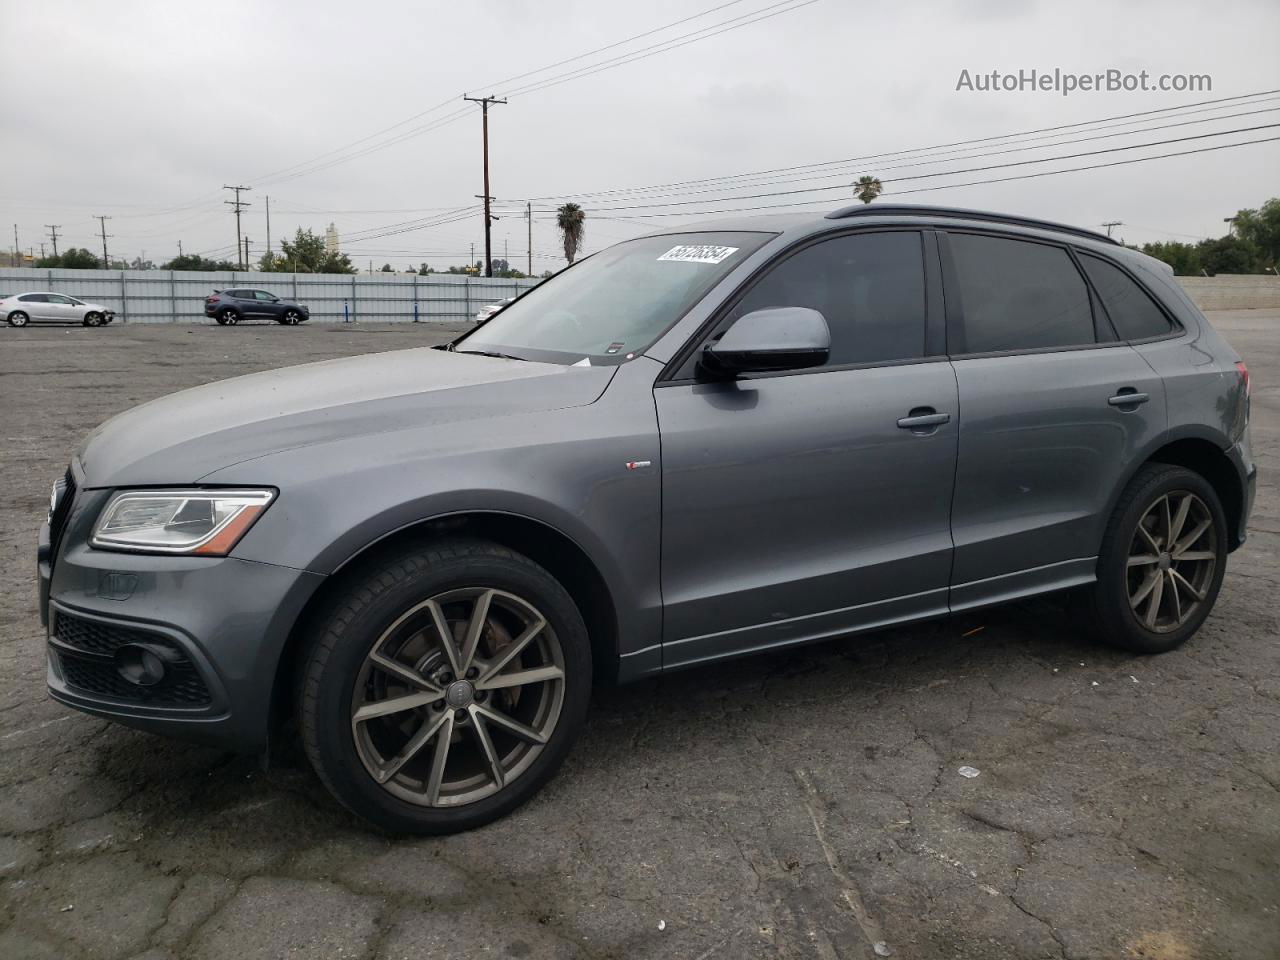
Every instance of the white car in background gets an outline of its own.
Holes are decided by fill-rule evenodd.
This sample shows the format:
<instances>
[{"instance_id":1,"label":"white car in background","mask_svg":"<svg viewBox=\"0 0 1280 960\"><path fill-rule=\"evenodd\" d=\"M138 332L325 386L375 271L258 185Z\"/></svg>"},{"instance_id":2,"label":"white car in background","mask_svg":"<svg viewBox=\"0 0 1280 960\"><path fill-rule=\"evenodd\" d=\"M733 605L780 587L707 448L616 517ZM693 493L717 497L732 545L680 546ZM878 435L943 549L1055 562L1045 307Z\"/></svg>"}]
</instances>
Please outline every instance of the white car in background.
<instances>
[{"instance_id":1,"label":"white car in background","mask_svg":"<svg viewBox=\"0 0 1280 960\"><path fill-rule=\"evenodd\" d=\"M513 301L516 297L510 297L499 301L482 306L476 314L474 319L477 324L486 321L497 312Z\"/></svg>"},{"instance_id":2,"label":"white car in background","mask_svg":"<svg viewBox=\"0 0 1280 960\"><path fill-rule=\"evenodd\" d=\"M51 292L26 292L7 296L0 300L0 317L6 320L11 327L22 327L31 322L46 322L79 323L89 327L109 324L114 318L114 312L99 304L87 302L70 296Z\"/></svg>"}]
</instances>

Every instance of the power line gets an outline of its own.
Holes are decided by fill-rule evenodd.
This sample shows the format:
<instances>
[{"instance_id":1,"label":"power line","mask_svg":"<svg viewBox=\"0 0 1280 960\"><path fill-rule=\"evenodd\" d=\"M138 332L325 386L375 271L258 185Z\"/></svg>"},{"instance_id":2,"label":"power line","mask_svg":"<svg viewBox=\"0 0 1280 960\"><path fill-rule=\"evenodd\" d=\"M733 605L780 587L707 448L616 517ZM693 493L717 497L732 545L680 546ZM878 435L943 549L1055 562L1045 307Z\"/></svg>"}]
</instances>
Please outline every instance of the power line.
<instances>
[{"instance_id":1,"label":"power line","mask_svg":"<svg viewBox=\"0 0 1280 960\"><path fill-rule=\"evenodd\" d=\"M883 184L987 171L991 170L1046 163L1156 146L1161 146L1245 132L1252 132L1280 127L1280 122L1222 131L1106 148L1070 154L911 175L881 180ZM760 199L809 193L825 193L837 190L848 190L847 184L829 187L811 187L719 198L708 202L726 202ZM607 212L693 205L707 202L703 200L685 200L593 208L588 208L589 212Z\"/></svg>"},{"instance_id":2,"label":"power line","mask_svg":"<svg viewBox=\"0 0 1280 960\"><path fill-rule=\"evenodd\" d=\"M527 85L515 91L524 94L575 78L577 73L584 76L673 49L812 4L819 0L780 0L756 10L627 54L605 60L562 75ZM259 185L293 179L312 174L389 147L461 119L467 111L457 111L347 155L346 151L436 112L455 101L451 98L392 126L306 161L274 171L254 179ZM723 3L695 15L688 16L621 41L617 41L557 63L486 86L493 87L552 69L556 66L596 54L710 14L733 4ZM755 16L780 7L787 8L762 16ZM663 49L652 49L670 43Z\"/></svg>"},{"instance_id":3,"label":"power line","mask_svg":"<svg viewBox=\"0 0 1280 960\"><path fill-rule=\"evenodd\" d=\"M1228 97L1192 102L1180 105L1083 121L978 138L834 160L765 169L749 172L636 187L607 189L529 198L535 202L571 198L601 197L615 193L635 193L648 190L664 189L741 179L751 179L771 174L800 172L826 167L866 162L881 159L900 158L910 154L991 143L995 141L1085 127L1106 129L1099 124L1167 113L1181 113L1185 115L1221 109L1212 105L1258 98L1278 99L1273 95L1280 94L1280 87ZM1206 110L1191 110L1196 107L1210 107ZM1247 104L1235 103L1234 107Z\"/></svg>"},{"instance_id":4,"label":"power line","mask_svg":"<svg viewBox=\"0 0 1280 960\"><path fill-rule=\"evenodd\" d=\"M1006 177L908 189L894 192L892 196L897 196L963 187L1008 182L1140 163L1154 160L1191 155L1265 143L1280 141L1280 137L1270 137L1228 144L1224 144L1097 164ZM827 209L828 205L818 200L805 200L747 207L693 211L679 211L667 213L634 214L629 218L614 218L604 214L595 214L597 218L622 220L643 218L647 219L677 216L717 216L730 213L791 209L822 204L818 209Z\"/></svg>"}]
</instances>

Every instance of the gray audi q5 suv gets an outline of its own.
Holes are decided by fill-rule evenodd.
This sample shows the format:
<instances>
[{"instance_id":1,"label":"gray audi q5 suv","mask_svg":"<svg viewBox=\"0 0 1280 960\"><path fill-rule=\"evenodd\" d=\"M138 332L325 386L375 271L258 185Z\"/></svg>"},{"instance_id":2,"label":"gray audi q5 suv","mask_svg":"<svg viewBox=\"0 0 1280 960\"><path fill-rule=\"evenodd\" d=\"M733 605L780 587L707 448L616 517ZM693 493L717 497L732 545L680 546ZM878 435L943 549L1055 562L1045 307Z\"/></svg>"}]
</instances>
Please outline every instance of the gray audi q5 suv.
<instances>
[{"instance_id":1,"label":"gray audi q5 suv","mask_svg":"<svg viewBox=\"0 0 1280 960\"><path fill-rule=\"evenodd\" d=\"M407 350L291 367L199 387L131 409L91 433L56 484L39 547L41 610L48 626L48 689L60 703L135 727L260 752L290 716L317 774L344 805L389 830L432 833L475 827L516 808L550 778L582 728L592 686L1058 591L1070 591L1084 629L1107 643L1148 654L1174 649L1198 629L1216 601L1230 551L1242 544L1254 492L1247 369L1160 263L1082 229L973 211L873 204L808 216L739 220L632 239L576 263L443 348Z\"/></svg>"}]
</instances>

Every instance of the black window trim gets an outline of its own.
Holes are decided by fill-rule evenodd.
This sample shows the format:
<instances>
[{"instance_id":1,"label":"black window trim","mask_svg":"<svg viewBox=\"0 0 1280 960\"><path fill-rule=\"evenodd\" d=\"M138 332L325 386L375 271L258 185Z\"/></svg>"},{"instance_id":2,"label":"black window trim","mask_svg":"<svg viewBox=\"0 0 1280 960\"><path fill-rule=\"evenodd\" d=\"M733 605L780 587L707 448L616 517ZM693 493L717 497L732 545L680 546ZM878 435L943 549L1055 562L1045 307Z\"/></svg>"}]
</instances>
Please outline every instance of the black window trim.
<instances>
[{"instance_id":1,"label":"black window trim","mask_svg":"<svg viewBox=\"0 0 1280 960\"><path fill-rule=\"evenodd\" d=\"M888 361L873 361L832 365L794 370L761 372L739 375L736 380L745 381L853 370L912 365L947 361L945 323L942 311L943 283L938 271L937 257L929 255L932 247L936 254L937 244L929 227L916 224L878 224L818 232L800 238L757 267L709 316L667 364L655 382L655 387L678 386L708 382L697 376L697 352L719 329L725 319L754 286L784 262L805 249L822 242L852 235L907 232L918 233L921 244L921 263L924 274L925 316L925 356Z\"/></svg>"},{"instance_id":2,"label":"black window trim","mask_svg":"<svg viewBox=\"0 0 1280 960\"><path fill-rule=\"evenodd\" d=\"M1171 312L1161 300L1131 271L1125 265L1110 257L1089 249L1072 247L1078 258L1085 256L1090 256L1116 268L1138 286L1170 324L1170 332L1150 337L1129 339L1121 338L1100 295L1096 290L1081 259L1079 262L1079 268L1115 333L1119 342L1131 345L1138 345L1176 339L1186 334L1186 328Z\"/></svg>"},{"instance_id":3,"label":"black window trim","mask_svg":"<svg viewBox=\"0 0 1280 960\"><path fill-rule=\"evenodd\" d=\"M967 234L1039 244L1063 250L1084 284L1089 302L1095 340L1091 343L977 352L952 353L948 356L953 361L994 357L1016 356L1079 351L1124 346L1127 342L1119 338L1107 314L1101 310L1101 301L1076 257L1074 245L1045 238L1035 237L1010 231L964 227L939 230L939 245L943 270L944 294L947 303L948 343L949 347L953 331L963 331L963 308L958 276L949 242L950 234ZM1110 331L1111 339L1101 339L1099 334ZM1099 316L1106 326L1102 329Z\"/></svg>"}]
</instances>

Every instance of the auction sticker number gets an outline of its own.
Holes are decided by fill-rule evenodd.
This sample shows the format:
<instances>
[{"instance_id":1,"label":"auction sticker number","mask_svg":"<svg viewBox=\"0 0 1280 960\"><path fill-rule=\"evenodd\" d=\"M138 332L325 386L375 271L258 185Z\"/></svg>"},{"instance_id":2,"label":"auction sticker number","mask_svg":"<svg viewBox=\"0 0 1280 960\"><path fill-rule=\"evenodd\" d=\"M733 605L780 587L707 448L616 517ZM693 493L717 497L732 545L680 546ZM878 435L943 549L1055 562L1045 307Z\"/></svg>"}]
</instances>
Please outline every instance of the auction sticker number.
<instances>
[{"instance_id":1,"label":"auction sticker number","mask_svg":"<svg viewBox=\"0 0 1280 960\"><path fill-rule=\"evenodd\" d=\"M670 261L715 264L719 264L736 252L739 248L731 246L711 245L677 245L659 257L658 261Z\"/></svg>"}]
</instances>

